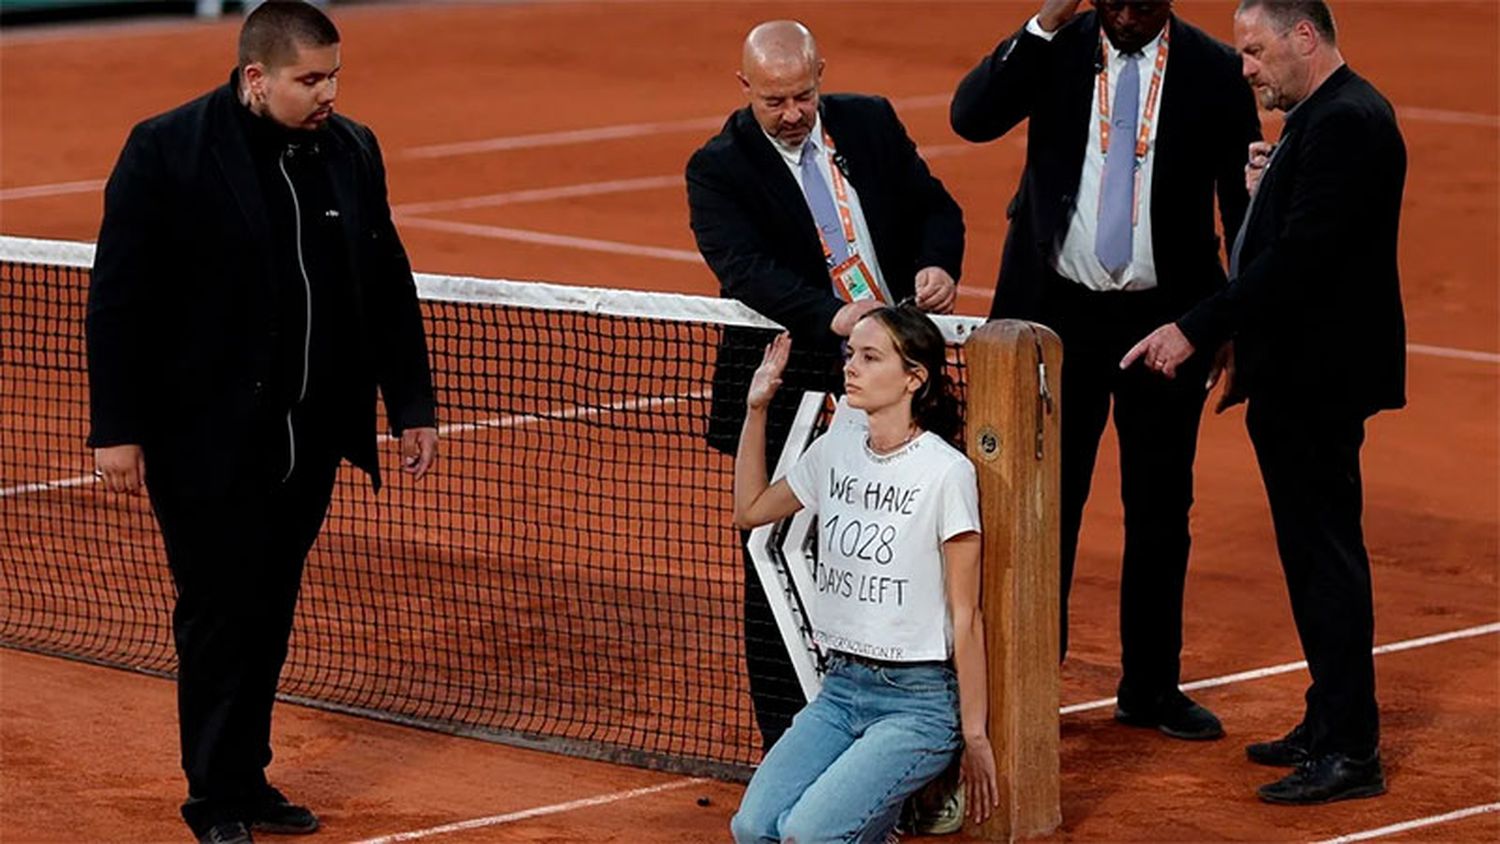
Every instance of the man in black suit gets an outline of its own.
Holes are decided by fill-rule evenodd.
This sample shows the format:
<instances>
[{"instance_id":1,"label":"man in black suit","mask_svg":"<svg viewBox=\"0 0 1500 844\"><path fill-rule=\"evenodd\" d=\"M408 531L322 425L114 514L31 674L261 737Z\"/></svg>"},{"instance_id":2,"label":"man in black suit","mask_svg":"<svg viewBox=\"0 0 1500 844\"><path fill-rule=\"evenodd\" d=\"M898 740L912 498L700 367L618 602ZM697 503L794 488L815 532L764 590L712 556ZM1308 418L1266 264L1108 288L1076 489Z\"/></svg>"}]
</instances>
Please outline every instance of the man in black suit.
<instances>
[{"instance_id":1,"label":"man in black suit","mask_svg":"<svg viewBox=\"0 0 1500 844\"><path fill-rule=\"evenodd\" d=\"M1236 367L1225 391L1250 400L1246 420L1265 484L1297 629L1312 675L1303 721L1281 740L1249 745L1250 760L1267 765L1298 765L1296 772L1259 790L1262 799L1279 803L1317 803L1383 793L1373 661L1373 615L1370 567L1362 536L1360 462L1365 420L1378 411L1405 405L1405 332L1397 260L1398 227L1406 167L1405 147L1390 103L1342 61L1331 12L1322 0L1243 0L1234 23L1245 74L1266 107L1287 112L1280 141L1267 158L1254 157L1246 172L1258 184L1249 214L1231 253L1231 281L1226 288L1135 345L1121 366L1140 359L1170 378L1197 351L1234 341Z\"/></svg>"},{"instance_id":2,"label":"man in black suit","mask_svg":"<svg viewBox=\"0 0 1500 844\"><path fill-rule=\"evenodd\" d=\"M86 313L92 432L98 474L110 490L135 493L146 484L177 589L173 625L179 663L178 696L182 759L190 790L182 814L200 841L250 842L251 831L310 833L319 825L311 811L290 802L266 781L274 694L286 653L305 556L321 527L341 457L365 470L379 490L374 403L378 384L392 432L400 436L404 471L420 479L433 463L437 441L434 400L423 329L410 267L391 221L380 150L370 129L332 112L340 64L338 31L320 10L301 2L267 2L247 18L240 35L238 64L226 85L133 129L109 181Z\"/></svg>"},{"instance_id":3,"label":"man in black suit","mask_svg":"<svg viewBox=\"0 0 1500 844\"><path fill-rule=\"evenodd\" d=\"M951 120L956 133L976 143L997 139L1029 118L1026 169L1007 213L1010 223L991 317L1033 319L1056 329L1063 342L1060 512L1062 651L1067 652L1068 600L1081 522L1100 440L1112 407L1118 436L1125 529L1120 598L1121 677L1115 718L1183 739L1215 739L1223 734L1217 717L1179 691L1184 586L1189 555L1194 456L1210 364L1198 363L1191 377L1167 383L1138 368L1122 372L1116 366L1120 356L1143 332L1198 302L1225 283L1213 215L1216 194L1225 233L1237 230L1247 203L1242 167L1248 144L1260 137L1255 104L1231 49L1173 15L1168 1L1095 0L1095 11L1079 13L1080 0L1046 0L1039 14L1003 42L962 81L952 101Z\"/></svg>"},{"instance_id":4,"label":"man in black suit","mask_svg":"<svg viewBox=\"0 0 1500 844\"><path fill-rule=\"evenodd\" d=\"M893 304L911 296L924 311L946 314L955 304L965 239L961 210L923 162L888 100L851 94L820 95L823 61L811 33L798 22L773 20L755 27L746 39L739 81L750 104L731 115L721 131L690 158L686 173L692 227L701 253L720 281L722 295L739 300L791 331L794 349L768 425L768 458L773 466L803 390L842 391L842 342L860 316L883 302ZM747 551L745 602L746 654L756 716L766 748L770 748L805 702ZM732 457L745 411L744 396L770 334L751 330L726 329L718 351L708 443Z\"/></svg>"}]
</instances>

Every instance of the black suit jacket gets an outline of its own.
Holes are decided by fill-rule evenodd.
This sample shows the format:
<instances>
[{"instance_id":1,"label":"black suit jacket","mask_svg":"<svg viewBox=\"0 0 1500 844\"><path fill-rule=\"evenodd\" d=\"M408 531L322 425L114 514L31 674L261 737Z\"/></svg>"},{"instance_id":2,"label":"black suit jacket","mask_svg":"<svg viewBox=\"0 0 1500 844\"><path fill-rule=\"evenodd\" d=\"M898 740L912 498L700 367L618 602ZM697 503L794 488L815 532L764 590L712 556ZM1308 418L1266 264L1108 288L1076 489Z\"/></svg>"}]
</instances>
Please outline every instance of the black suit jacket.
<instances>
[{"instance_id":1,"label":"black suit jacket","mask_svg":"<svg viewBox=\"0 0 1500 844\"><path fill-rule=\"evenodd\" d=\"M91 447L139 443L150 453L189 466L207 483L231 474L249 460L257 422L287 412L270 406L276 334L277 261L262 189L239 118L234 79L227 85L134 127L106 186L104 213L91 281L86 322L91 410ZM347 457L380 484L375 442L375 397L378 384L393 432L434 424L434 400L422 322L409 263L390 218L382 158L371 130L336 114L318 138L345 231L359 344L352 378L362 405L332 425Z\"/></svg>"},{"instance_id":2,"label":"black suit jacket","mask_svg":"<svg viewBox=\"0 0 1500 844\"><path fill-rule=\"evenodd\" d=\"M1238 275L1225 289L1184 316L1177 324L1197 348L1210 348L1232 336L1236 342L1236 388L1251 399L1277 397L1364 415L1405 405L1405 333L1397 257L1399 221L1406 169L1406 150L1391 105L1373 86L1343 65L1288 116L1272 162L1259 185L1240 254Z\"/></svg>"},{"instance_id":3,"label":"black suit jacket","mask_svg":"<svg viewBox=\"0 0 1500 844\"><path fill-rule=\"evenodd\" d=\"M1074 209L1094 107L1094 83L1103 57L1097 13L1088 11L1061 27L1050 42L1023 29L1006 39L959 83L949 117L955 131L970 142L995 140L1029 117L1027 159L1021 183L1007 211L1009 225L991 317L1038 319L1041 285L1063 243ZM1161 96L1150 204L1154 254L1160 291L1184 310L1223 285L1225 278L1213 217L1216 190L1225 233L1236 233L1248 201L1243 178L1249 144L1261 137L1255 101L1240 73L1241 64L1233 50L1174 16L1170 20L1170 48Z\"/></svg>"},{"instance_id":4,"label":"black suit jacket","mask_svg":"<svg viewBox=\"0 0 1500 844\"><path fill-rule=\"evenodd\" d=\"M841 339L829 329L833 317L844 303L835 295L814 221L795 179L747 107L730 116L720 133L692 155L686 169L690 222L700 251L720 281L721 295L738 300L791 331L794 349L779 398L794 403L801 391L840 389ZM962 212L938 179L932 176L890 103L881 97L834 93L821 98L820 116L842 159L860 201L884 279L897 301L913 294L915 272L929 266L942 267L956 280L960 277L964 243ZM726 329L719 347L708 441L717 448L733 454L744 413L744 394L766 341L763 332Z\"/></svg>"}]
</instances>

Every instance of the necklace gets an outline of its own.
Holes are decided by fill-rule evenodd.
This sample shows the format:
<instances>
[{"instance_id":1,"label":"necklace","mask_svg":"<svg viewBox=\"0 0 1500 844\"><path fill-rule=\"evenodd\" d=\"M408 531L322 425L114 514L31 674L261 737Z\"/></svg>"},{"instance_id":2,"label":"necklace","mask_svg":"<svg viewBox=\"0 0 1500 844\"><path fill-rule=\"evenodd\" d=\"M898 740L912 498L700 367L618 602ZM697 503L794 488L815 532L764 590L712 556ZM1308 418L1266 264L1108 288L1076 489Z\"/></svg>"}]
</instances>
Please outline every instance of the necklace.
<instances>
[{"instance_id":1,"label":"necklace","mask_svg":"<svg viewBox=\"0 0 1500 844\"><path fill-rule=\"evenodd\" d=\"M895 453L911 443L922 431L916 425L912 424L906 437L901 441L887 448L880 448L875 445L871 436L867 433L865 444L868 450L876 456L883 456Z\"/></svg>"}]
</instances>

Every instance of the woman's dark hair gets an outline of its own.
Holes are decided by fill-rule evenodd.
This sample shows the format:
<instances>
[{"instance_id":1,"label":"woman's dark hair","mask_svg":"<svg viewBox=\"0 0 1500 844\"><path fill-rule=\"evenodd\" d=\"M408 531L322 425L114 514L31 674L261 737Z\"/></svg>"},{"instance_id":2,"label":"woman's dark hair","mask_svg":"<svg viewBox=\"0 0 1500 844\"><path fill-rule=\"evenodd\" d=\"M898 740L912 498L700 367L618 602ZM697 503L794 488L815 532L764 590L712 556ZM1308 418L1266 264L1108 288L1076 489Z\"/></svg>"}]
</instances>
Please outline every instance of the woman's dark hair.
<instances>
[{"instance_id":1,"label":"woman's dark hair","mask_svg":"<svg viewBox=\"0 0 1500 844\"><path fill-rule=\"evenodd\" d=\"M952 380L947 373L947 344L935 323L915 306L904 302L894 307L884 307L871 311L863 319L874 319L883 326L891 337L895 348L910 370L924 374L923 385L914 395L912 401L912 414L917 425L960 447L963 422L958 398Z\"/></svg>"}]
</instances>

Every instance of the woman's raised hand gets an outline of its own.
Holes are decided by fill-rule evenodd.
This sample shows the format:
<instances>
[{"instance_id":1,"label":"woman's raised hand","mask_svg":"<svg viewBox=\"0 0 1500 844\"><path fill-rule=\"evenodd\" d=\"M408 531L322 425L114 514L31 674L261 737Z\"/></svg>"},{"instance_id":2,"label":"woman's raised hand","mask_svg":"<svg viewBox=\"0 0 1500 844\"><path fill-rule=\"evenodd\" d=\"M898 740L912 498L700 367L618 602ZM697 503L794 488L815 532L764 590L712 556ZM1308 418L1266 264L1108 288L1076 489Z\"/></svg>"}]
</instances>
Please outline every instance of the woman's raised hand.
<instances>
[{"instance_id":1,"label":"woman's raised hand","mask_svg":"<svg viewBox=\"0 0 1500 844\"><path fill-rule=\"evenodd\" d=\"M782 332L767 346L761 363L753 375L747 396L747 407L751 410L761 410L766 408L781 384L781 376L788 360L792 341L788 333Z\"/></svg>"}]
</instances>

